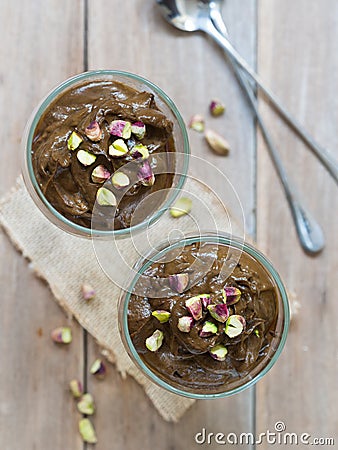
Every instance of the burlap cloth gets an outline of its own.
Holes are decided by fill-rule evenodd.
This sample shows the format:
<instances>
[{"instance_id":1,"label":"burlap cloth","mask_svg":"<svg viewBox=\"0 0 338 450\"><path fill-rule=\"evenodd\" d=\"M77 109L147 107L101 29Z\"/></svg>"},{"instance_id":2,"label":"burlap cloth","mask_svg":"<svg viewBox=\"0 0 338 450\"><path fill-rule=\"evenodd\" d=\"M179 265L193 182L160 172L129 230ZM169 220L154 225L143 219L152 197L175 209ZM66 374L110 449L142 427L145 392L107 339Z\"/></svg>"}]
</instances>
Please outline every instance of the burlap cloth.
<instances>
[{"instance_id":1,"label":"burlap cloth","mask_svg":"<svg viewBox=\"0 0 338 450\"><path fill-rule=\"evenodd\" d=\"M36 206L25 188L22 178L19 176L16 187L0 202L0 222L15 246L31 263L36 273L47 281L58 303L80 323L97 341L108 360L115 364L122 376L131 375L140 383L162 417L168 421L177 421L195 401L168 392L148 380L133 363L125 350L118 331L118 322L117 305L121 290L105 274L97 260L92 241L67 234L49 222ZM243 233L241 227L233 220L229 220L229 211L224 211L207 190L201 188L196 181L189 179L184 189L206 203L215 216L218 228L239 235ZM167 212L152 230L152 237L155 242L162 242L165 235L179 224L181 229L188 231L191 224L187 218L174 219ZM117 259L117 264L121 256L128 260L131 265L140 258L131 239L127 238L119 241L118 247L121 254ZM88 282L95 287L97 294L93 301L85 302L81 295L81 284Z\"/></svg>"}]
</instances>

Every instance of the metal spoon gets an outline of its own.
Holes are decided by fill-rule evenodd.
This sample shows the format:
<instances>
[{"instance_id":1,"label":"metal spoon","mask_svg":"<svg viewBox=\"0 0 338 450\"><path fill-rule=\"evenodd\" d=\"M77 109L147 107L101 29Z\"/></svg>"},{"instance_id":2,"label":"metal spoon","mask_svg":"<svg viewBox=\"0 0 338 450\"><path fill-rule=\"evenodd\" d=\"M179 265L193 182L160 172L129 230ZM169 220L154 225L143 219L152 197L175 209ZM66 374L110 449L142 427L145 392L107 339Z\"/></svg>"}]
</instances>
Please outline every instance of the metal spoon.
<instances>
[{"instance_id":1,"label":"metal spoon","mask_svg":"<svg viewBox=\"0 0 338 450\"><path fill-rule=\"evenodd\" d=\"M305 251L312 254L317 253L323 249L324 245L324 240L321 228L309 213L305 209L295 194L295 190L291 185L276 148L269 134L257 107L256 100L250 85L237 65L234 59L230 59L240 83L247 95L251 105L256 113L258 122L261 128L263 136L266 142L285 191L288 202L291 209L297 232L300 242ZM220 0L217 2L211 1L209 5L210 9L204 8L203 10L206 14L206 20L213 21L214 26L223 34L227 36L227 30L221 15L220 8ZM194 13L193 8L189 12ZM171 1L173 7L175 2Z\"/></svg>"},{"instance_id":2,"label":"metal spoon","mask_svg":"<svg viewBox=\"0 0 338 450\"><path fill-rule=\"evenodd\" d=\"M317 253L323 249L324 245L324 238L321 228L308 211L302 205L292 185L281 160L277 149L275 145L260 113L257 104L256 99L251 86L240 69L233 58L229 58L235 73L242 87L245 92L257 118L257 122L260 126L263 137L269 150L276 169L281 180L292 214L296 227L298 236L302 246L308 253ZM224 0L210 1L210 17L216 27L224 36L228 36L228 31L221 14L221 5Z\"/></svg>"},{"instance_id":3,"label":"metal spoon","mask_svg":"<svg viewBox=\"0 0 338 450\"><path fill-rule=\"evenodd\" d=\"M203 31L212 37L226 52L231 57L236 60L237 64L242 68L251 79L255 81L289 126L293 128L314 153L321 162L327 169L338 184L338 164L330 153L320 146L305 129L287 110L280 102L278 98L264 84L260 77L237 51L226 36L221 33L210 19L209 10L213 3L216 5L220 3L219 1L201 0L156 0L161 9L163 15L166 20L177 28L184 31Z\"/></svg>"}]
</instances>

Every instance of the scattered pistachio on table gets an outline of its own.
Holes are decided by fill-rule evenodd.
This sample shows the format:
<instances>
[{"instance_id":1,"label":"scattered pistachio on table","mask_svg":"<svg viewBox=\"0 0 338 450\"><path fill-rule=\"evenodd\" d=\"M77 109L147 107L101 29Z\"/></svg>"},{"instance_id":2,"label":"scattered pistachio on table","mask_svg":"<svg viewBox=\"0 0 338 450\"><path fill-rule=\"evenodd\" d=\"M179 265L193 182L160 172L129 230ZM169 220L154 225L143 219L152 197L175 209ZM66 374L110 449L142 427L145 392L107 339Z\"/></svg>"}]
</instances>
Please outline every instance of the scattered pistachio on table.
<instances>
[{"instance_id":1,"label":"scattered pistachio on table","mask_svg":"<svg viewBox=\"0 0 338 450\"><path fill-rule=\"evenodd\" d=\"M170 213L173 218L178 218L185 215L190 213L192 208L192 201L190 198L186 197L181 197L180 199L176 201L174 205L170 208Z\"/></svg>"},{"instance_id":2,"label":"scattered pistachio on table","mask_svg":"<svg viewBox=\"0 0 338 450\"><path fill-rule=\"evenodd\" d=\"M88 418L84 418L79 421L79 431L81 435L83 441L90 444L95 444L98 442L95 430L91 422Z\"/></svg>"},{"instance_id":3,"label":"scattered pistachio on table","mask_svg":"<svg viewBox=\"0 0 338 450\"><path fill-rule=\"evenodd\" d=\"M90 369L90 373L94 375L98 378L102 379L105 377L106 373L106 367L104 363L101 359L96 359L92 365Z\"/></svg>"},{"instance_id":4,"label":"scattered pistachio on table","mask_svg":"<svg viewBox=\"0 0 338 450\"><path fill-rule=\"evenodd\" d=\"M218 100L212 100L210 103L209 108L211 115L215 117L219 116L223 114L225 110L225 107L223 103L222 103Z\"/></svg>"},{"instance_id":5,"label":"scattered pistachio on table","mask_svg":"<svg viewBox=\"0 0 338 450\"><path fill-rule=\"evenodd\" d=\"M74 398L80 398L83 394L83 387L82 383L78 380L76 379L74 379L70 381L69 386L71 392Z\"/></svg>"},{"instance_id":6,"label":"scattered pistachio on table","mask_svg":"<svg viewBox=\"0 0 338 450\"><path fill-rule=\"evenodd\" d=\"M70 328L68 327L58 327L51 332L51 336L52 340L56 343L65 344L70 344L72 341L72 333Z\"/></svg>"},{"instance_id":7,"label":"scattered pistachio on table","mask_svg":"<svg viewBox=\"0 0 338 450\"><path fill-rule=\"evenodd\" d=\"M188 127L198 132L203 132L205 128L205 121L203 116L198 114L192 116L188 124Z\"/></svg>"},{"instance_id":8,"label":"scattered pistachio on table","mask_svg":"<svg viewBox=\"0 0 338 450\"><path fill-rule=\"evenodd\" d=\"M87 301L90 300L91 300L95 297L96 293L95 289L89 284L88 283L84 283L81 288L82 294L83 299Z\"/></svg>"},{"instance_id":9,"label":"scattered pistachio on table","mask_svg":"<svg viewBox=\"0 0 338 450\"><path fill-rule=\"evenodd\" d=\"M91 394L87 393L81 396L80 400L77 405L78 411L83 414L89 415L93 415L95 411L95 407L94 400Z\"/></svg>"},{"instance_id":10,"label":"scattered pistachio on table","mask_svg":"<svg viewBox=\"0 0 338 450\"><path fill-rule=\"evenodd\" d=\"M211 149L216 153L223 156L227 156L230 150L230 146L226 139L222 136L216 132L210 129L205 130L205 138Z\"/></svg>"}]
</instances>

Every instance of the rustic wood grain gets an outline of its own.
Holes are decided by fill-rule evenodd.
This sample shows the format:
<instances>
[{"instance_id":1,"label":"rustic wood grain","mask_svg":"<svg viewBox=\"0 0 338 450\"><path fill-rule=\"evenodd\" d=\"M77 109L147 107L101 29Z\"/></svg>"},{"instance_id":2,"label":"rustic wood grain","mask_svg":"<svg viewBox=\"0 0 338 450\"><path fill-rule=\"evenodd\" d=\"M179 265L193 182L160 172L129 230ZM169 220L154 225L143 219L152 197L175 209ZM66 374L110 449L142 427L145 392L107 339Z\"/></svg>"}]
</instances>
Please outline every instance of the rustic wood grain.
<instances>
[{"instance_id":1,"label":"rustic wood grain","mask_svg":"<svg viewBox=\"0 0 338 450\"><path fill-rule=\"evenodd\" d=\"M327 245L323 253L315 258L305 256L298 243L287 205L274 169L260 138L258 148L258 243L270 256L290 289L298 293L301 311L292 325L285 350L277 364L257 387L257 431L272 430L277 419L285 422L288 432L310 433L313 437L334 437L337 443L338 410L337 375L338 363L337 292L338 208L337 186L311 153L295 136L282 126L277 117L271 113L261 100L262 110L269 126L272 130L288 171L302 193L302 197L322 226L325 233ZM319 2L312 0L260 0L259 16L258 66L262 76L289 108L320 142L337 156L338 141L338 104L337 100L338 84L337 72L338 68L338 3L334 0ZM268 443L260 448L271 448Z\"/></svg>"},{"instance_id":2,"label":"rustic wood grain","mask_svg":"<svg viewBox=\"0 0 338 450\"><path fill-rule=\"evenodd\" d=\"M202 35L198 34L189 35L175 30L164 22L152 1L146 2L139 0L124 3L119 9L121 2L112 1L108 4L102 0L89 0L88 45L88 55L89 69L103 68L124 70L139 74L158 84L174 101L187 122L192 114L204 113L208 125L226 136L232 147L231 155L226 159L211 153L200 134L189 131L192 153L217 165L235 185L242 202L249 232L253 233L255 228L255 131L252 115L222 52ZM231 398L221 400L196 403L178 424L165 423L156 412L140 386L132 379L122 380L114 368L110 368L107 378L103 383L89 377L87 386L97 400L98 410L94 420L99 438L97 449L133 449L141 444L145 448L169 449L199 448L193 438L204 427L211 432L253 431L254 391L250 390ZM255 63L256 2L249 0L239 2L228 0L223 11L229 22L229 29L238 47L251 63ZM208 113L209 102L214 97L222 99L227 107L227 114L221 118L213 119ZM89 337L88 360L89 364L99 355L99 351ZM194 174L208 182L208 174L203 167L194 164ZM223 181L219 180L217 188L221 190ZM109 11L116 11L115 20ZM215 443L207 448L218 448ZM247 13L242 16L242 7ZM133 30L132 34L125 30Z\"/></svg>"},{"instance_id":3,"label":"rustic wood grain","mask_svg":"<svg viewBox=\"0 0 338 450\"><path fill-rule=\"evenodd\" d=\"M0 378L0 447L13 450L27 449L82 449L83 445L77 430L77 423L80 415L76 413L76 406L68 392L68 381L74 377L82 378L83 366L83 331L76 323L71 321L54 302L51 294L45 283L37 279L27 262L14 249L7 236L0 233L0 281L1 297L0 342L1 365ZM42 0L14 3L8 0L3 0L1 4L0 25L2 40L0 52L0 87L1 101L0 114L1 158L0 195L4 194L13 184L20 171L21 159L20 139L26 122L31 112L41 98L55 85L74 73L82 71L83 37L82 2L78 0L70 2L63 0ZM73 331L73 343L68 348L58 348L49 337L51 329L64 324L71 324ZM79 18L74 27L74 16Z\"/></svg>"}]
</instances>

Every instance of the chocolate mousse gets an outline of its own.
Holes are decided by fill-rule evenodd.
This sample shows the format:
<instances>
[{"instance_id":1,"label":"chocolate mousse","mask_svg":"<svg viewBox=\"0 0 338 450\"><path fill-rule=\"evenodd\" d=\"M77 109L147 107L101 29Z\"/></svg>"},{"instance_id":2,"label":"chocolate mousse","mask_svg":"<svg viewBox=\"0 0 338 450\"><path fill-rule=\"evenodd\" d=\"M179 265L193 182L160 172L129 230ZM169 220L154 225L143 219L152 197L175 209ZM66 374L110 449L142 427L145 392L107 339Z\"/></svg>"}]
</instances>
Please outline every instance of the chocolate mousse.
<instances>
[{"instance_id":1,"label":"chocolate mousse","mask_svg":"<svg viewBox=\"0 0 338 450\"><path fill-rule=\"evenodd\" d=\"M171 385L185 391L203 394L221 393L244 384L270 359L280 338L280 331L277 326L279 292L274 281L262 264L244 251L237 259L229 258L229 247L222 244L209 242L203 243L196 242L185 247L169 261L167 253L165 261L161 260L152 263L139 279L130 298L128 309L128 328L133 345L143 361L154 374ZM231 274L224 271L224 267L231 267Z\"/></svg>"},{"instance_id":2,"label":"chocolate mousse","mask_svg":"<svg viewBox=\"0 0 338 450\"><path fill-rule=\"evenodd\" d=\"M171 187L173 180L173 170L155 176L153 172L153 159L155 154L175 151L173 135L173 124L158 108L153 94L145 91L139 91L121 82L97 80L84 82L83 84L68 88L49 105L36 126L31 151L33 169L38 184L47 201L62 215L76 224L89 228L91 227L94 205L97 199L95 214L95 229L122 229L130 227L135 209L145 197L154 192ZM160 206L154 201L152 213ZM135 180L132 175L133 169L137 175ZM128 170L123 170L128 163Z\"/></svg>"}]
</instances>

